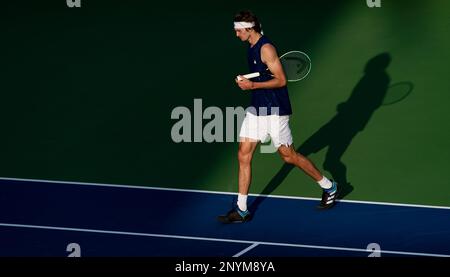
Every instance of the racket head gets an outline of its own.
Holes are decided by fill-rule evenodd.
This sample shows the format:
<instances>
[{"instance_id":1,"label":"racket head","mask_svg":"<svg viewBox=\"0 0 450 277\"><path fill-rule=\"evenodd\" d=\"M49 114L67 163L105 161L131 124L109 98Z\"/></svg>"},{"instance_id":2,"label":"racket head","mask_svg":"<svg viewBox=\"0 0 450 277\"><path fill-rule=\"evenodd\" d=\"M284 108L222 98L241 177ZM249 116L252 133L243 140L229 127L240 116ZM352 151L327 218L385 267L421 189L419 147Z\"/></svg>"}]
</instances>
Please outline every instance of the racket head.
<instances>
[{"instance_id":1,"label":"racket head","mask_svg":"<svg viewBox=\"0 0 450 277\"><path fill-rule=\"evenodd\" d=\"M409 96L412 91L414 86L411 82L400 82L392 84L388 87L387 91L382 103L382 106L386 106L394 104L399 102L403 100L407 97Z\"/></svg>"},{"instance_id":2,"label":"racket head","mask_svg":"<svg viewBox=\"0 0 450 277\"><path fill-rule=\"evenodd\" d=\"M283 67L288 82L294 82L302 80L307 77L311 70L311 60L309 56L305 53L301 51L290 51L280 56L280 61Z\"/></svg>"}]
</instances>

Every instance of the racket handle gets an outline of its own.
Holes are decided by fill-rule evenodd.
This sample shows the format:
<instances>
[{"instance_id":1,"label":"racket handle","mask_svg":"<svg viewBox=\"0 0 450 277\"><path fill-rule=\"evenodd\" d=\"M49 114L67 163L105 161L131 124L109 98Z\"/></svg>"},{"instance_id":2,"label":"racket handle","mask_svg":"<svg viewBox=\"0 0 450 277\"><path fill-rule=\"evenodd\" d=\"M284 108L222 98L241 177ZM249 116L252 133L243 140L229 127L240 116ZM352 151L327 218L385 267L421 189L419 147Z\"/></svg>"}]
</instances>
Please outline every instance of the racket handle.
<instances>
[{"instance_id":1,"label":"racket handle","mask_svg":"<svg viewBox=\"0 0 450 277\"><path fill-rule=\"evenodd\" d=\"M261 76L260 75L260 73L258 72L253 72L255 73L251 73L243 75L242 76L247 79L251 79L257 77ZM243 79L239 77L239 76L237 77L238 81L240 81Z\"/></svg>"}]
</instances>

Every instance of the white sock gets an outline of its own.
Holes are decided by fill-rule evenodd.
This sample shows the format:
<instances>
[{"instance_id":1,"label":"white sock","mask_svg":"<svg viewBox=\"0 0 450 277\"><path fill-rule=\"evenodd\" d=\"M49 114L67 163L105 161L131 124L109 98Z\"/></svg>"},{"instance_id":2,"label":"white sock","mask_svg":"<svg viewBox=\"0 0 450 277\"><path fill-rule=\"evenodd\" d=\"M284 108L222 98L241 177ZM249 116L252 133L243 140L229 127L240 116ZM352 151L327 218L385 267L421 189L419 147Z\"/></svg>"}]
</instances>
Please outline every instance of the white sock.
<instances>
[{"instance_id":1,"label":"white sock","mask_svg":"<svg viewBox=\"0 0 450 277\"><path fill-rule=\"evenodd\" d=\"M246 211L247 209L247 196L249 195L244 195L239 193L238 196L237 204L239 209L242 211Z\"/></svg>"},{"instance_id":2,"label":"white sock","mask_svg":"<svg viewBox=\"0 0 450 277\"><path fill-rule=\"evenodd\" d=\"M322 180L321 180L317 182L320 186L321 187L324 189L330 189L332 186L332 182L324 176L323 176Z\"/></svg>"}]
</instances>

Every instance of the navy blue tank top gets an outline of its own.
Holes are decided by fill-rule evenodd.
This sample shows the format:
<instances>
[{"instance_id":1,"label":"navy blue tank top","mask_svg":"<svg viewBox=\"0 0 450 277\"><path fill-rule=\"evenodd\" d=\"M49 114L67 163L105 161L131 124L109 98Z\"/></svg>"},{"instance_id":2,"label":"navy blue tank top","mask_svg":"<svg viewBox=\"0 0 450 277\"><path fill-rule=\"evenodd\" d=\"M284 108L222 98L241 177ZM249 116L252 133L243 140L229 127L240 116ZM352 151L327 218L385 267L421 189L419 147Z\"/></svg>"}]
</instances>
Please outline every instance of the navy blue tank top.
<instances>
[{"instance_id":1,"label":"navy blue tank top","mask_svg":"<svg viewBox=\"0 0 450 277\"><path fill-rule=\"evenodd\" d=\"M254 89L251 93L251 106L255 108L257 115L270 115L274 114L283 115L288 115L292 114L291 104L289 99L287 86L271 89ZM253 47L249 47L248 52L248 63L250 72L270 72L267 70L268 66L261 61L261 47L266 43L273 45L267 37L262 36ZM258 77L251 80L255 82L265 82L274 78L268 74L263 74ZM251 114L255 112L250 110ZM278 110L272 108L278 108Z\"/></svg>"}]
</instances>

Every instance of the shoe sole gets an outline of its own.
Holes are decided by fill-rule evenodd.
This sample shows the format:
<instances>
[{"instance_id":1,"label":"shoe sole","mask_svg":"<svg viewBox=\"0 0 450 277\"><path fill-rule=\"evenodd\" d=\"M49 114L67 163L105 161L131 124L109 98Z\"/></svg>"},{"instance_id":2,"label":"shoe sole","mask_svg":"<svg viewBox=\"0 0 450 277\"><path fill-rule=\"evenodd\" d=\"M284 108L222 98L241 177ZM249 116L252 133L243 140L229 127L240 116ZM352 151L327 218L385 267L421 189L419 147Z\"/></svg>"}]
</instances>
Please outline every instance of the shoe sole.
<instances>
[{"instance_id":1,"label":"shoe sole","mask_svg":"<svg viewBox=\"0 0 450 277\"><path fill-rule=\"evenodd\" d=\"M249 221L251 220L251 216L249 216L246 218L242 220L238 221L232 221L228 220L225 216L220 216L216 219L220 222L226 224L227 224L244 223Z\"/></svg>"},{"instance_id":2,"label":"shoe sole","mask_svg":"<svg viewBox=\"0 0 450 277\"><path fill-rule=\"evenodd\" d=\"M326 206L322 206L320 205L316 206L316 209L321 210L327 210L333 208L336 204L336 202L332 202L334 203Z\"/></svg>"}]
</instances>

